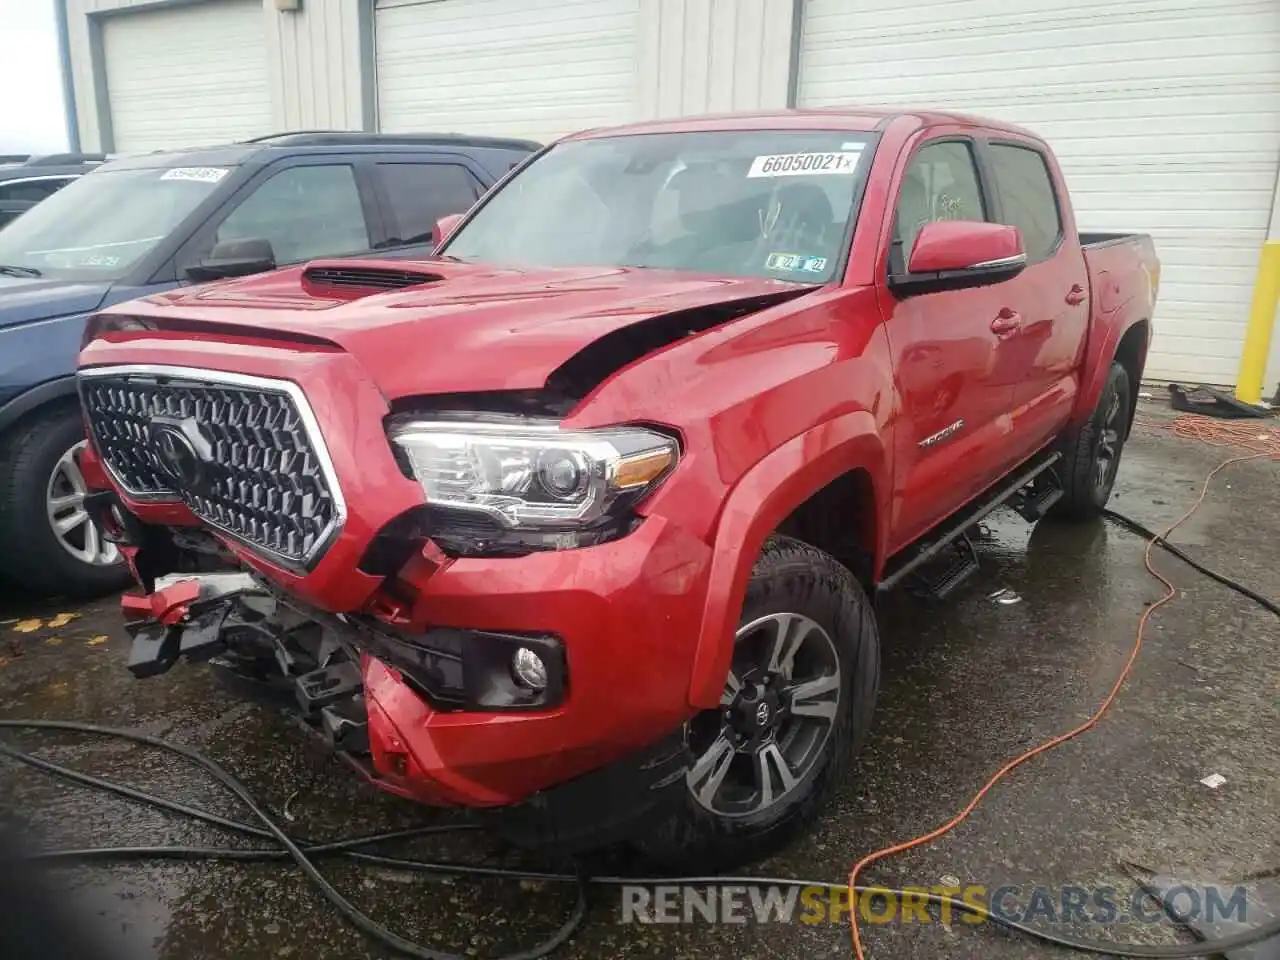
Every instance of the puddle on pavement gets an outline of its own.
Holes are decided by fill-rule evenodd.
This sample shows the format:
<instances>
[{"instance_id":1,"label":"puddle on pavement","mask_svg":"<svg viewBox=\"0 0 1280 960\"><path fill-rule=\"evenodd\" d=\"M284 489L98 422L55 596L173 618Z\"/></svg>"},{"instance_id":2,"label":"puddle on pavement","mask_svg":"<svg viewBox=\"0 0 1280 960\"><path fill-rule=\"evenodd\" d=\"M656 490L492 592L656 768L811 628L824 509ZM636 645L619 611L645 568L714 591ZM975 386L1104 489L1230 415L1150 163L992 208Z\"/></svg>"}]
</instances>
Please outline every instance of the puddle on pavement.
<instances>
[{"instance_id":1,"label":"puddle on pavement","mask_svg":"<svg viewBox=\"0 0 1280 960\"><path fill-rule=\"evenodd\" d=\"M984 521L987 533L976 542L983 569L945 603L932 603L901 591L885 598L880 614L884 656L881 700L868 750L818 828L761 870L839 877L848 856L950 815L993 760L1061 728L1108 689L1142 603L1161 593L1141 568L1142 540L1107 523L1031 525L1003 509ZM278 813L292 795L301 830L323 836L410 825L438 815L357 785L341 767L319 760L302 733L267 707L246 705L202 668L178 667L162 678L136 682L122 669L125 648L112 602L77 608L0 594L0 619L88 610L74 626L86 634L111 634L105 647L43 646L42 634L24 638L30 660L0 674L0 714L73 717L138 728L208 749ZM379 957L386 955L347 929L293 872L251 865L148 863L61 871L70 886L97 896L127 955L159 960L224 957L254 960L312 956ZM383 919L439 948L466 949L469 937L494 930L493 915L513 925L526 923L520 886L392 882L331 865L324 872L383 911ZM224 843L224 834L73 787L6 772L0 783L0 807L14 800L39 808L51 843ZM1127 450L1113 506L1153 527L1174 521L1199 492L1205 458L1185 457L1166 443ZM246 820L248 816L198 772L120 746L58 738L40 741L50 756ZM568 957L621 955L619 948L599 948L600 938L617 935L629 957L663 957L680 953L715 958L745 955L722 931L702 933L676 951L671 941L637 947L635 932L612 925L607 911L598 911ZM999 827L992 839L975 824L960 843L977 870L1020 860L1024 840ZM424 847L419 855L499 862L491 843L459 838ZM1230 503L1212 498L1176 539L1186 544L1203 544ZM1056 793L1040 811L1044 822L1062 820L1087 847L1095 810L1061 811ZM1015 792L1062 767L1057 760L1020 776ZM779 957L796 957L792 931L778 930ZM557 894L539 907L552 924L566 907ZM1136 747L1124 756L1126 777L1145 754ZM999 589L1018 595L1019 603L999 604L989 599ZM1126 691L1125 709L1142 704L1143 687ZM828 949L847 950L847 940L834 931ZM1104 734L1115 739L1125 729L1118 723ZM450 915L434 916L443 902Z\"/></svg>"}]
</instances>

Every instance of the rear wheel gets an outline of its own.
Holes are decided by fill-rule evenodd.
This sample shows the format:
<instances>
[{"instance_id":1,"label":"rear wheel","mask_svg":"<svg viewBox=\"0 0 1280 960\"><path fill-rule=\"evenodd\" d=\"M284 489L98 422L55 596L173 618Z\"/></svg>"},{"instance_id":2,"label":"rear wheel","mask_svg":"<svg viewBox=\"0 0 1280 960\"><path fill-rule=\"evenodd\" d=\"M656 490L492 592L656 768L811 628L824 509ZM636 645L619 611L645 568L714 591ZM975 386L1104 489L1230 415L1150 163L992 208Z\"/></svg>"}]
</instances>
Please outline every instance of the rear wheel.
<instances>
[{"instance_id":1,"label":"rear wheel","mask_svg":"<svg viewBox=\"0 0 1280 960\"><path fill-rule=\"evenodd\" d=\"M829 555L790 538L774 537L767 543L753 571L720 706L697 715L688 723L685 734L689 757L685 793L678 811L635 843L641 850L669 866L700 871L720 869L765 856L810 821L835 786L865 738L878 685L878 636L868 600L854 577Z\"/></svg>"},{"instance_id":2,"label":"rear wheel","mask_svg":"<svg viewBox=\"0 0 1280 960\"><path fill-rule=\"evenodd\" d=\"M1111 495L1119 468L1121 455L1131 427L1132 389L1127 371L1121 364L1113 362L1096 407L1090 419L1066 439L1063 460L1060 468L1064 494L1053 511L1058 515L1074 519L1088 519L1097 515L1107 503Z\"/></svg>"}]
</instances>

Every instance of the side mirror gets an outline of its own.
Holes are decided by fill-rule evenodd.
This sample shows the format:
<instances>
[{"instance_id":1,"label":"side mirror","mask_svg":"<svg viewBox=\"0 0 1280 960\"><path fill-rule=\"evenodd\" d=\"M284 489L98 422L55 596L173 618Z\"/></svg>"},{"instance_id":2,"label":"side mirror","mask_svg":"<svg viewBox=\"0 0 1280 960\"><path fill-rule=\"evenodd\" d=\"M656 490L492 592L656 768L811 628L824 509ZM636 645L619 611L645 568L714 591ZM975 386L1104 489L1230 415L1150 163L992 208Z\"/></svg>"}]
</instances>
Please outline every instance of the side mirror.
<instances>
[{"instance_id":1,"label":"side mirror","mask_svg":"<svg viewBox=\"0 0 1280 960\"><path fill-rule=\"evenodd\" d=\"M438 247L454 230L463 219L465 214L448 214L437 220L432 233L433 246Z\"/></svg>"},{"instance_id":2,"label":"side mirror","mask_svg":"<svg viewBox=\"0 0 1280 960\"><path fill-rule=\"evenodd\" d=\"M983 222L958 220L930 222L920 229L911 252L906 273L889 277L888 285L899 298L935 292L985 286L1003 282L1017 276L1026 266L1027 258L1018 229L1013 226Z\"/></svg>"},{"instance_id":3,"label":"side mirror","mask_svg":"<svg viewBox=\"0 0 1280 960\"><path fill-rule=\"evenodd\" d=\"M192 281L201 282L227 278L246 276L275 269L276 265L273 248L268 240L260 238L251 238L217 243L209 254L198 263L185 267L185 273Z\"/></svg>"}]
</instances>

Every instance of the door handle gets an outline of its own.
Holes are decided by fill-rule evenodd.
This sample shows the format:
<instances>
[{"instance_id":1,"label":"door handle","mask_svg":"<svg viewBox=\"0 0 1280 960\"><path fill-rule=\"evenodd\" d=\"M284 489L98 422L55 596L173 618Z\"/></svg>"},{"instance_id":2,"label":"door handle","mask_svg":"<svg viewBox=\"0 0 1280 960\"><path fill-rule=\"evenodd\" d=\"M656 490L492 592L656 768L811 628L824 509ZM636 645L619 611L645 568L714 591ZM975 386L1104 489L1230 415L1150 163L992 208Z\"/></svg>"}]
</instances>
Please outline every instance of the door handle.
<instances>
[{"instance_id":1,"label":"door handle","mask_svg":"<svg viewBox=\"0 0 1280 960\"><path fill-rule=\"evenodd\" d=\"M1084 303L1088 298L1088 294L1084 287L1079 284L1075 284L1070 289L1066 295L1065 302L1069 305L1075 306Z\"/></svg>"},{"instance_id":2,"label":"door handle","mask_svg":"<svg viewBox=\"0 0 1280 960\"><path fill-rule=\"evenodd\" d=\"M990 328L995 335L1002 339L1014 335L1021 329L1023 321L1020 315L1015 311L1005 308L991 321Z\"/></svg>"}]
</instances>

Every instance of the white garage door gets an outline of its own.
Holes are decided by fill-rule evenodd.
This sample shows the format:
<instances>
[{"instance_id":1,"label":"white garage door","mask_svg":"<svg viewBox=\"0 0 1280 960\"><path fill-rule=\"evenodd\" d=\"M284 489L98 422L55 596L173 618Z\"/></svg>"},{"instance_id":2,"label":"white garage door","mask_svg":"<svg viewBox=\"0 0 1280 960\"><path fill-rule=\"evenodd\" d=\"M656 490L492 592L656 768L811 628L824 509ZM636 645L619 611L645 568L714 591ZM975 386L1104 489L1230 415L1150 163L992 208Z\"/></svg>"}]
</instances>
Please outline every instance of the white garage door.
<instances>
[{"instance_id":1,"label":"white garage door","mask_svg":"<svg viewBox=\"0 0 1280 960\"><path fill-rule=\"evenodd\" d=\"M103 19L103 44L108 95L116 152L127 152L233 141L271 132L271 104L262 0L212 0L208 2L150 11L117 14Z\"/></svg>"},{"instance_id":2,"label":"white garage door","mask_svg":"<svg viewBox=\"0 0 1280 960\"><path fill-rule=\"evenodd\" d=\"M630 121L636 89L638 0L380 0L376 15L376 63L380 128L388 132L457 132L525 137L545 142L563 134L594 126Z\"/></svg>"},{"instance_id":3,"label":"white garage door","mask_svg":"<svg viewBox=\"0 0 1280 960\"><path fill-rule=\"evenodd\" d=\"M1147 371L1151 378L1230 384L1235 382L1259 251L1265 236L1280 157L1280 4L1275 0L941 0L905 4L891 0L809 0L803 29L799 104L930 105L979 113L1032 127L1052 144L1064 169L1081 229L1146 231L1154 234L1163 268L1154 344Z\"/></svg>"}]
</instances>

